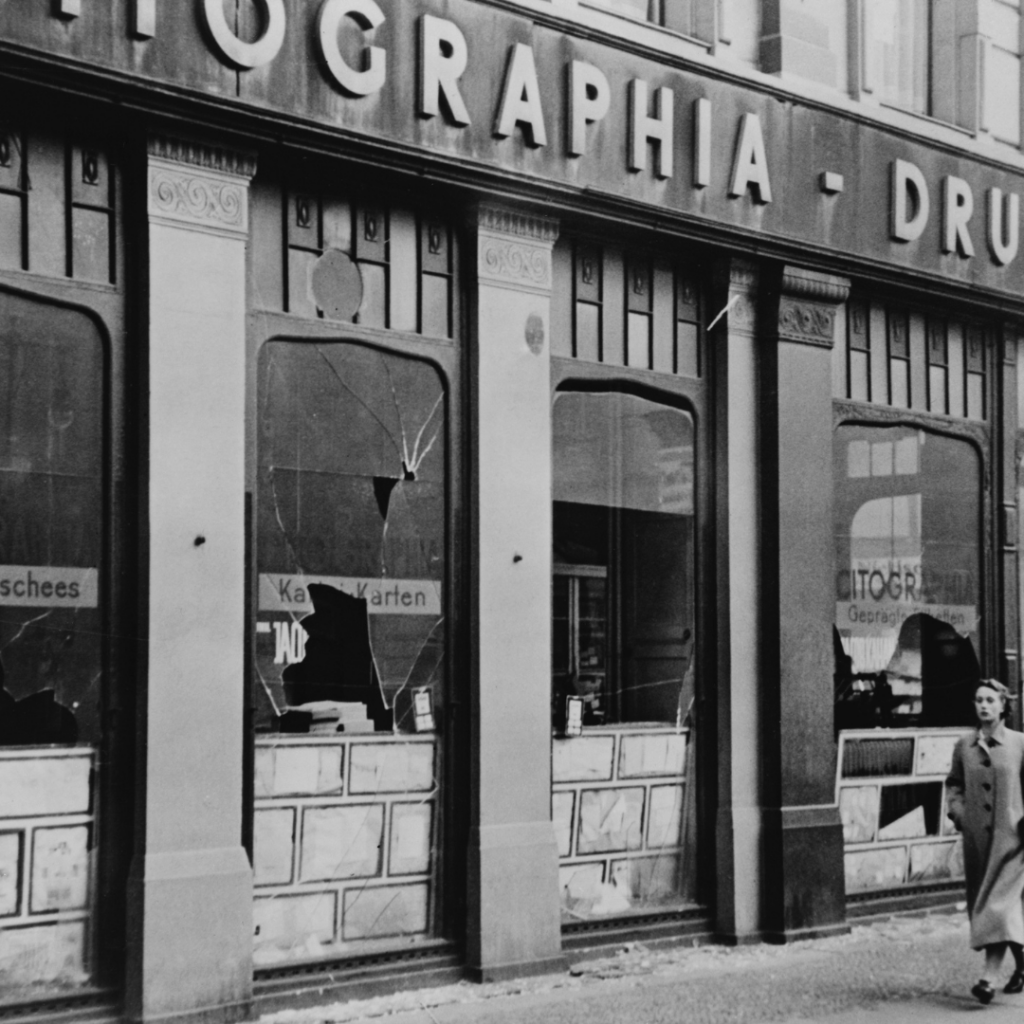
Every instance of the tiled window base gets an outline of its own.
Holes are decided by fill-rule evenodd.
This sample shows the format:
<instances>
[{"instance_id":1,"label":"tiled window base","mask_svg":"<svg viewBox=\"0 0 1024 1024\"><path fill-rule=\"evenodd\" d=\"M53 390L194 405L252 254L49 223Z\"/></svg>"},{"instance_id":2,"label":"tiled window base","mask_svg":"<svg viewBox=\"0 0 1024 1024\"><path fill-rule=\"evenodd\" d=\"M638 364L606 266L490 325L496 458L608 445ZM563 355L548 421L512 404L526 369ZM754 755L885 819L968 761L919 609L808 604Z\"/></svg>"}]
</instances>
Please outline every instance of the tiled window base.
<instances>
[{"instance_id":1,"label":"tiled window base","mask_svg":"<svg viewBox=\"0 0 1024 1024\"><path fill-rule=\"evenodd\" d=\"M64 748L23 747L0 750L0 1002L82 987L90 981L90 955L95 843L92 785L95 751L84 746Z\"/></svg>"},{"instance_id":2,"label":"tiled window base","mask_svg":"<svg viewBox=\"0 0 1024 1024\"><path fill-rule=\"evenodd\" d=\"M693 847L688 749L689 731L666 727L623 726L590 728L583 736L553 740L552 815L559 847L562 921L568 922L686 903L691 897L687 854Z\"/></svg>"},{"instance_id":3,"label":"tiled window base","mask_svg":"<svg viewBox=\"0 0 1024 1024\"><path fill-rule=\"evenodd\" d=\"M437 791L435 776L436 745L433 739L368 733L358 738L262 737L257 740L255 780L254 868L256 891L254 914L254 962L260 966L407 946L432 937Z\"/></svg>"},{"instance_id":4,"label":"tiled window base","mask_svg":"<svg viewBox=\"0 0 1024 1024\"><path fill-rule=\"evenodd\" d=\"M962 843L947 815L945 779L950 767L953 747L965 728L937 729L850 730L840 734L836 795L844 830L846 892L850 894L963 877Z\"/></svg>"}]
</instances>

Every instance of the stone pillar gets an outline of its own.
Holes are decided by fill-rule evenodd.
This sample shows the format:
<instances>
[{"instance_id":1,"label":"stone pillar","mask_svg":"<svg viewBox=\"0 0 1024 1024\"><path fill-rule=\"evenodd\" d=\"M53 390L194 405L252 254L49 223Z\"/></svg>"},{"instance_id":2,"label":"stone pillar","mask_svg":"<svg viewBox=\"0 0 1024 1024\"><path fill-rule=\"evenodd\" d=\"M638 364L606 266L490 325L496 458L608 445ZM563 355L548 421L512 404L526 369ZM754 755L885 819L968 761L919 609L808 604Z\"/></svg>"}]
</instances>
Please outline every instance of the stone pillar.
<instances>
[{"instance_id":1,"label":"stone pillar","mask_svg":"<svg viewBox=\"0 0 1024 1024\"><path fill-rule=\"evenodd\" d=\"M832 350L836 317L849 292L848 280L791 267L776 270L769 301L762 306L765 336L761 346L761 397L763 526L762 531L762 674L765 937L776 942L846 930L842 827L834 798L836 751L833 721L833 646L834 596Z\"/></svg>"},{"instance_id":2,"label":"stone pillar","mask_svg":"<svg viewBox=\"0 0 1024 1024\"><path fill-rule=\"evenodd\" d=\"M241 841L242 816L244 604L245 290L248 184L255 169L254 159L200 144L153 138L148 153L148 246L146 252L148 338L143 339L140 511L143 542L140 590L145 621L140 652L138 809L136 848L130 873L126 1015L142 1022L170 1018L233 1022L249 1015L252 989L252 875Z\"/></svg>"},{"instance_id":3,"label":"stone pillar","mask_svg":"<svg viewBox=\"0 0 1024 1024\"><path fill-rule=\"evenodd\" d=\"M557 847L550 812L551 786L551 446L550 338L551 250L558 231L554 221L485 204L476 214L475 284L471 289L471 404L469 427L471 470L471 665L472 717L467 949L469 968L484 981L561 966Z\"/></svg>"},{"instance_id":4,"label":"stone pillar","mask_svg":"<svg viewBox=\"0 0 1024 1024\"><path fill-rule=\"evenodd\" d=\"M715 363L716 399L714 406L716 447L715 492L716 517L717 653L718 796L716 822L716 932L722 941L740 943L759 939L762 891L761 852L760 727L760 566L759 425L757 409L757 357L755 332L758 282L757 266L738 259L723 265L714 309L729 307L709 347Z\"/></svg>"}]
</instances>

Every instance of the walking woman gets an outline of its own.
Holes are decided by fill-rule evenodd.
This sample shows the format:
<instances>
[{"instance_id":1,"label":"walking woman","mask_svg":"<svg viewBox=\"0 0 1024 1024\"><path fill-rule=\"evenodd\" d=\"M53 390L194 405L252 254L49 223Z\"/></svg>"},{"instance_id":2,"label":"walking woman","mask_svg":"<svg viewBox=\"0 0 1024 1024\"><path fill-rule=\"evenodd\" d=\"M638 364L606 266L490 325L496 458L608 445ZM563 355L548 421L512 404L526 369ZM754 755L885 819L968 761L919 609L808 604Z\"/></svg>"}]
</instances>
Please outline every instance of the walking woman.
<instances>
[{"instance_id":1,"label":"walking woman","mask_svg":"<svg viewBox=\"0 0 1024 1024\"><path fill-rule=\"evenodd\" d=\"M974 705L979 724L978 730L961 738L955 746L948 783L948 815L962 833L971 947L985 952L984 973L971 992L984 1005L992 1001L999 972L1008 946L1015 960L1015 969L1003 992L1011 993L1024 992L1024 853L1021 836L1024 807L1021 778L1024 761L1024 734L1008 729L1003 721L1011 693L997 680L982 680L975 689Z\"/></svg>"}]
</instances>

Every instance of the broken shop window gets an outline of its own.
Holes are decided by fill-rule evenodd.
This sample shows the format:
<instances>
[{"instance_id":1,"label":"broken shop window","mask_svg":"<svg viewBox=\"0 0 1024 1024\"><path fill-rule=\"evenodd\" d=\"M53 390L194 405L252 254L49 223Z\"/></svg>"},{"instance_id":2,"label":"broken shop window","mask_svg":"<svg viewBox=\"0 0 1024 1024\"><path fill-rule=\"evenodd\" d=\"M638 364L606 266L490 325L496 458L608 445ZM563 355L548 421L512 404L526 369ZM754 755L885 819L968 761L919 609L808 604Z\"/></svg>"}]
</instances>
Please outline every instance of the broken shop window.
<instances>
[{"instance_id":1,"label":"broken shop window","mask_svg":"<svg viewBox=\"0 0 1024 1024\"><path fill-rule=\"evenodd\" d=\"M694 423L689 413L627 393L564 391L556 396L553 418L553 512L552 817L559 848L562 921L569 922L692 903L696 896L696 737L694 649L695 575ZM565 709L569 700L583 702L581 735L566 728Z\"/></svg>"},{"instance_id":2,"label":"broken shop window","mask_svg":"<svg viewBox=\"0 0 1024 1024\"><path fill-rule=\"evenodd\" d=\"M414 945L436 934L439 742L435 730L441 712L446 634L443 598L446 563L446 402L441 378L430 365L355 343L270 342L261 351L258 369L257 602L257 729L254 781L254 962L261 966Z\"/></svg>"},{"instance_id":3,"label":"broken shop window","mask_svg":"<svg viewBox=\"0 0 1024 1024\"><path fill-rule=\"evenodd\" d=\"M633 722L683 723L693 706L694 603L694 429L688 413L629 394L567 391L556 396L553 421L553 711L556 727L568 696L580 696L584 703L583 726Z\"/></svg>"},{"instance_id":4,"label":"broken shop window","mask_svg":"<svg viewBox=\"0 0 1024 1024\"><path fill-rule=\"evenodd\" d=\"M835 518L835 627L833 631L835 728L968 726L974 721L973 687L982 674L976 652L981 651L981 545L982 469L978 451L970 442L915 428L845 424L836 430L834 449Z\"/></svg>"},{"instance_id":5,"label":"broken shop window","mask_svg":"<svg viewBox=\"0 0 1024 1024\"><path fill-rule=\"evenodd\" d=\"M258 374L258 600L257 617L258 727L268 731L413 732L431 727L436 714L422 714L441 700L446 631L443 608L445 562L446 410L442 379L430 365L359 344L270 341L261 350Z\"/></svg>"},{"instance_id":6,"label":"broken shop window","mask_svg":"<svg viewBox=\"0 0 1024 1024\"><path fill-rule=\"evenodd\" d=\"M103 344L95 325L84 315L17 296L0 298L0 745L98 742L102 669L102 620L99 595L99 571L103 532Z\"/></svg>"}]
</instances>

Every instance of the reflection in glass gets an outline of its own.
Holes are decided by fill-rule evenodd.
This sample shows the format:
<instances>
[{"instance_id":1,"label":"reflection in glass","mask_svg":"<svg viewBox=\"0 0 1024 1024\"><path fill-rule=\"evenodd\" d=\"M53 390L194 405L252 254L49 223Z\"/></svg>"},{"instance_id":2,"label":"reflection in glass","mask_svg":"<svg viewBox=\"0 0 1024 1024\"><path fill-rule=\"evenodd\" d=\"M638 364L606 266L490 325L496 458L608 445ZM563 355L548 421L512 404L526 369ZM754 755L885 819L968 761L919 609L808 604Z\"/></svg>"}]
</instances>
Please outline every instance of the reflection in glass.
<instances>
[{"instance_id":1,"label":"reflection in glass","mask_svg":"<svg viewBox=\"0 0 1024 1024\"><path fill-rule=\"evenodd\" d=\"M970 684L979 677L980 581L980 459L970 443L910 428L844 425L836 432L834 461L836 581L836 719L838 728L899 724L952 725L971 723Z\"/></svg>"}]
</instances>

